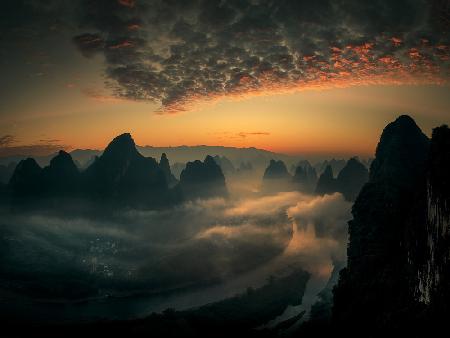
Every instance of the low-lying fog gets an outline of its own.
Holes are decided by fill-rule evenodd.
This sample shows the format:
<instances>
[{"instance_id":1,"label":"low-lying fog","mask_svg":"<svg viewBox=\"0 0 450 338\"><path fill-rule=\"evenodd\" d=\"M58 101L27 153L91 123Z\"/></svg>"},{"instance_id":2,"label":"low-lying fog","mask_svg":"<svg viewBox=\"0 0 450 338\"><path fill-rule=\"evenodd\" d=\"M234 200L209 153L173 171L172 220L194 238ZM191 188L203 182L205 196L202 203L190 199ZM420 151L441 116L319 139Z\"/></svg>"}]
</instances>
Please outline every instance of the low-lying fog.
<instances>
[{"instance_id":1,"label":"low-lying fog","mask_svg":"<svg viewBox=\"0 0 450 338\"><path fill-rule=\"evenodd\" d=\"M309 289L316 293L327 282L335 262L343 262L346 256L347 222L350 218L351 203L345 201L340 194L312 196L296 192L284 192L261 196L250 184L244 194L246 185L234 184L242 189L229 200L220 199L201 200L184 204L173 209L161 211L145 211L129 210L114 213L106 218L83 218L71 216L51 216L47 213L23 214L5 214L1 221L0 270L3 298L23 313L37 302L45 309L40 312L44 318L58 304L65 304L64 309L58 308L56 317L105 317L126 318L141 316L168 308L183 309L219 300L244 291L247 287L263 285L270 275L280 275L300 266L312 274Z\"/></svg>"}]
</instances>

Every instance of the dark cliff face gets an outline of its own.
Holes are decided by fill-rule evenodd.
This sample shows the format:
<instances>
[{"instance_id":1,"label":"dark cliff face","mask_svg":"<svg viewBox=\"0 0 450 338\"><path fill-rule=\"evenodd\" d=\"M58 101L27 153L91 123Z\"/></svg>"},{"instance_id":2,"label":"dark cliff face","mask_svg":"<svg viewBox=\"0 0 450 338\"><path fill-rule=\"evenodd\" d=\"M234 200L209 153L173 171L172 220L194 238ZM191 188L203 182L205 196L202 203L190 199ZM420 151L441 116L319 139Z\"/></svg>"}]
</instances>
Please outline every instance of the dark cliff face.
<instances>
[{"instance_id":1,"label":"dark cliff face","mask_svg":"<svg viewBox=\"0 0 450 338\"><path fill-rule=\"evenodd\" d=\"M164 174L169 187L171 187L175 186L178 182L178 181L172 173L171 170L169 161L166 154L162 153L159 165Z\"/></svg>"},{"instance_id":2,"label":"dark cliff face","mask_svg":"<svg viewBox=\"0 0 450 338\"><path fill-rule=\"evenodd\" d=\"M307 193L313 193L315 189L318 180L316 171L311 165L308 161L304 161L298 164L295 170L295 173L293 178L293 182L298 190Z\"/></svg>"},{"instance_id":3,"label":"dark cliff face","mask_svg":"<svg viewBox=\"0 0 450 338\"><path fill-rule=\"evenodd\" d=\"M143 157L136 149L135 143L130 134L122 134L114 139L108 146L103 153L84 173L84 178L85 190L92 197L102 199L110 199L115 200L122 204L136 206L157 206L167 204L168 192L168 185L163 171L159 166L155 159Z\"/></svg>"},{"instance_id":4,"label":"dark cliff face","mask_svg":"<svg viewBox=\"0 0 450 338\"><path fill-rule=\"evenodd\" d=\"M327 194L333 193L337 191L336 180L334 179L332 167L328 164L327 166L322 174L321 174L317 183L316 190L315 189L316 194L322 195Z\"/></svg>"},{"instance_id":5,"label":"dark cliff face","mask_svg":"<svg viewBox=\"0 0 450 338\"><path fill-rule=\"evenodd\" d=\"M36 195L40 193L40 177L42 169L33 158L27 158L27 159L20 161L16 167L14 172L10 180L8 185L14 196L19 198L26 197L31 197Z\"/></svg>"},{"instance_id":6,"label":"dark cliff face","mask_svg":"<svg viewBox=\"0 0 450 338\"><path fill-rule=\"evenodd\" d=\"M411 188L416 182L417 178L423 173L425 160L427 155L429 142L427 137L422 132L413 119L406 115L402 115L386 127L383 132L376 150L376 156L371 166L370 173L370 182L384 182L399 187Z\"/></svg>"},{"instance_id":7,"label":"dark cliff face","mask_svg":"<svg viewBox=\"0 0 450 338\"><path fill-rule=\"evenodd\" d=\"M413 280L414 291L418 299L428 305L430 316L437 319L444 314L450 315L450 174L450 129L444 125L433 130L426 170L425 183L421 190L422 196L417 199L412 216L409 223L409 253L410 261L418 270L417 278Z\"/></svg>"},{"instance_id":8,"label":"dark cliff face","mask_svg":"<svg viewBox=\"0 0 450 338\"><path fill-rule=\"evenodd\" d=\"M424 239L424 232L417 229L426 227L423 216L426 211L426 205L422 198L425 187L429 141L412 119L407 116L402 116L385 127L376 151L376 157L371 166L369 182L363 187L357 198L352 210L353 218L349 224L348 266L341 271L339 283L334 292L334 301L333 318L335 323L342 328L349 328L355 335L358 329L371 327L373 336L376 331L411 328L411 319L419 316L422 305L416 295L415 282L418 272L417 265L411 262L411 247L423 251L423 247L416 244ZM416 232L411 230L411 223L416 223Z\"/></svg>"},{"instance_id":9,"label":"dark cliff face","mask_svg":"<svg viewBox=\"0 0 450 338\"><path fill-rule=\"evenodd\" d=\"M211 156L208 155L203 162L198 160L187 163L185 169L181 172L180 179L180 187L183 197L189 199L219 197L226 197L228 194L225 181L225 178L220 167Z\"/></svg>"},{"instance_id":10,"label":"dark cliff face","mask_svg":"<svg viewBox=\"0 0 450 338\"><path fill-rule=\"evenodd\" d=\"M353 158L348 161L343 169L339 173L336 179L336 190L342 193L346 200L351 201L355 200L364 184L368 181L369 177L369 173L366 167L360 162L355 158Z\"/></svg>"},{"instance_id":11,"label":"dark cliff face","mask_svg":"<svg viewBox=\"0 0 450 338\"><path fill-rule=\"evenodd\" d=\"M50 162L49 166L45 167L42 171L40 177L42 185L42 190L43 194L48 194L69 195L74 193L79 189L80 179L80 174L70 154L64 151L60 151Z\"/></svg>"}]
</instances>

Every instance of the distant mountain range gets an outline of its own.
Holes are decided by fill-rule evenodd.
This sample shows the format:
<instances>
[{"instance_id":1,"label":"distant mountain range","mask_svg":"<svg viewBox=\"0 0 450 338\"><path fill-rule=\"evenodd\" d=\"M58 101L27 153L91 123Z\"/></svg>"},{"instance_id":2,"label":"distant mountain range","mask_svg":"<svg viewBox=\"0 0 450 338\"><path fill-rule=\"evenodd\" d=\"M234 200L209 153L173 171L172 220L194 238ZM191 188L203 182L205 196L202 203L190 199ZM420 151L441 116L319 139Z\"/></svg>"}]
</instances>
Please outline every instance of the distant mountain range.
<instances>
[{"instance_id":1,"label":"distant mountain range","mask_svg":"<svg viewBox=\"0 0 450 338\"><path fill-rule=\"evenodd\" d=\"M161 147L143 146L136 145L136 150L146 157L160 158L164 152L172 163L180 162L183 163L196 160L204 159L207 155L225 157L234 163L235 166L239 166L242 163L250 162L254 165L259 166L265 166L272 159L283 160L289 163L297 160L296 157L255 148L242 148L218 146L209 146L205 145L191 146ZM77 149L70 152L70 154L77 165L82 168L90 164L96 156L101 156L102 150L84 149ZM6 165L12 162L18 163L19 161L29 157L33 157L39 165L44 166L49 164L51 160L56 154L34 157L26 154L6 157L0 157L0 165Z\"/></svg>"},{"instance_id":2,"label":"distant mountain range","mask_svg":"<svg viewBox=\"0 0 450 338\"><path fill-rule=\"evenodd\" d=\"M284 162L280 160L271 160L263 175L262 188L263 192L275 192L295 190L310 194L324 195L338 192L342 193L345 199L349 201L354 201L362 188L369 178L369 172L365 165L356 158L352 158L347 161L342 161L343 165L335 179L332 167L332 162L338 163L341 168L341 161L331 160L333 161L325 161L326 167L318 179L317 172L307 160L300 161L295 168L293 177L288 171Z\"/></svg>"},{"instance_id":3,"label":"distant mountain range","mask_svg":"<svg viewBox=\"0 0 450 338\"><path fill-rule=\"evenodd\" d=\"M135 145L138 152L146 157L160 158L164 152L170 160L172 165L171 168L174 175L178 178L187 161L204 160L208 155L214 156L217 162L222 160L221 167L226 175L234 171L230 166L231 163L235 169L246 169L251 168L262 172L272 160L282 160L294 175L298 163L301 159L300 156L293 156L269 151L252 147L248 148L243 148L219 146L209 146L205 145L191 146L159 147ZM10 168L5 168L12 163L16 163L29 157L33 157L41 167L47 166L50 162L58 153L54 153L46 156L33 156L26 154L4 157L0 157L0 182L6 183L4 177L9 177L12 172ZM103 150L87 149L76 149L69 152L74 162L78 168L83 169L92 164L96 156L100 156ZM324 171L327 165L331 165L334 173L338 173L345 166L346 160L333 158L322 161L314 162L313 166L319 176ZM371 159L366 161L360 160L364 165L369 167Z\"/></svg>"},{"instance_id":4,"label":"distant mountain range","mask_svg":"<svg viewBox=\"0 0 450 338\"><path fill-rule=\"evenodd\" d=\"M113 139L103 152L93 158L85 169L79 168L70 154L62 150L50 160L49 164L42 168L34 158L27 158L18 162L6 187L3 187L3 195L10 197L13 204L22 203L33 205L41 203L60 204L61 198L67 198L99 203L109 207L158 208L170 206L188 199L215 197L226 197L228 193L224 177L221 168L211 156L206 156L203 162L198 160L187 163L181 174L180 182L171 173L170 165L167 155L163 153L159 162L152 157L145 157L139 152L130 134L122 134ZM73 153L79 155L84 153L77 151Z\"/></svg>"}]
</instances>

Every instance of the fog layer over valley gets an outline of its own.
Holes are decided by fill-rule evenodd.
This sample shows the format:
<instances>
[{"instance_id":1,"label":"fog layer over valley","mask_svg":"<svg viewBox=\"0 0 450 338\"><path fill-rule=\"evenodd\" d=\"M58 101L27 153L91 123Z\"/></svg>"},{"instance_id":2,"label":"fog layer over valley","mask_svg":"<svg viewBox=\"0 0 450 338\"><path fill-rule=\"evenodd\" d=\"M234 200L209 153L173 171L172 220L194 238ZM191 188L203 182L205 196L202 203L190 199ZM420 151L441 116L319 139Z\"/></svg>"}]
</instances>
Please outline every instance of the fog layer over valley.
<instances>
[{"instance_id":1,"label":"fog layer over valley","mask_svg":"<svg viewBox=\"0 0 450 338\"><path fill-rule=\"evenodd\" d=\"M234 182L229 188L231 197L188 201L167 209L150 211L129 209L119 210L100 217L61 216L48 211L20 212L2 210L1 229L1 288L5 300L2 311L27 316L27 310L43 307L42 316L50 315L71 318L131 318L170 308L182 309L217 301L245 291L249 287L262 286L271 275L282 276L301 268L312 274L311 281L325 285L336 262L344 262L351 203L346 201L341 194L314 196L296 192L283 192L263 195L253 192L257 187ZM239 194L233 190L233 186L240 187Z\"/></svg>"}]
</instances>

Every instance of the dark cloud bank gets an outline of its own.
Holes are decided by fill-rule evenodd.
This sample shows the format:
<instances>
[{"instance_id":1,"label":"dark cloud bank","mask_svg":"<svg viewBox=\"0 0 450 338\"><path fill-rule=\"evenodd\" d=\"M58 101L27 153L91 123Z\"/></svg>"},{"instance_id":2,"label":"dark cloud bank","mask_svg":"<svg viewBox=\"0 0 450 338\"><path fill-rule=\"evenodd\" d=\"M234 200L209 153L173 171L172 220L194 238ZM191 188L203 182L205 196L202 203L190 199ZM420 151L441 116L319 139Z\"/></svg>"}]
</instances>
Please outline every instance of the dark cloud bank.
<instances>
[{"instance_id":1,"label":"dark cloud bank","mask_svg":"<svg viewBox=\"0 0 450 338\"><path fill-rule=\"evenodd\" d=\"M135 100L147 100L161 103L163 112L173 112L184 109L197 100L210 100L217 97L300 89L314 87L383 83L442 83L448 81L449 50L447 13L442 2L421 0L335 1L256 0L252 1L178 1L174 0L134 1L87 0L80 3L78 15L83 32L72 39L86 58L101 53L105 58L107 82L117 96Z\"/></svg>"},{"instance_id":2,"label":"dark cloud bank","mask_svg":"<svg viewBox=\"0 0 450 338\"><path fill-rule=\"evenodd\" d=\"M321 88L376 84L448 84L450 55L448 2L437 0L379 0L375 1L339 0L298 1L294 0L128 0L98 0L60 1L22 0L3 3L0 24L1 31L0 40L6 49L0 56L7 58L25 41L27 46L42 47L41 38L56 35L72 40L81 54L88 58L101 54L105 68L105 82L116 98L154 102L160 105L162 114L188 109L194 103L214 100L218 98L301 90L307 88ZM102 100L104 96L87 90L86 94ZM64 48L54 45L45 48Z\"/></svg>"}]
</instances>

